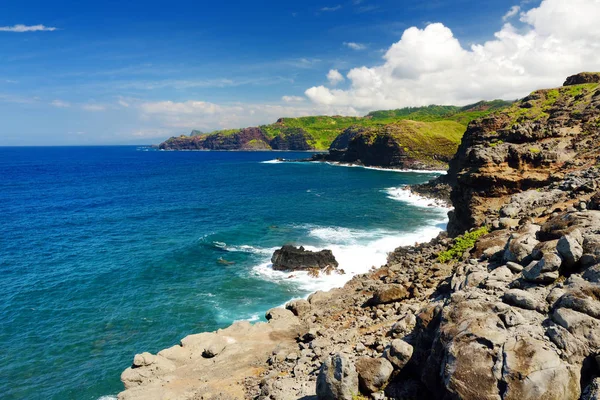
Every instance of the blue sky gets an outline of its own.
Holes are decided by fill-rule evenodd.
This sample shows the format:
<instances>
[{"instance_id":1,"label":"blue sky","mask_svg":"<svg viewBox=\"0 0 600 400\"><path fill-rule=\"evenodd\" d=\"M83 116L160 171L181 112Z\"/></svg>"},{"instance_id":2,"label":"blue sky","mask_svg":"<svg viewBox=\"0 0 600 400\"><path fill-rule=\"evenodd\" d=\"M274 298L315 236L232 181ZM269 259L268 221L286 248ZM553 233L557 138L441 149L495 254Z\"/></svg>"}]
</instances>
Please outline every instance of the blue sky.
<instances>
[{"instance_id":1,"label":"blue sky","mask_svg":"<svg viewBox=\"0 0 600 400\"><path fill-rule=\"evenodd\" d=\"M549 53L534 59L517 49L512 45L531 39L531 46L543 47L540 41L558 37L568 47L582 21L567 8L557 13L554 0L524 2L499 0L486 2L466 0L402 1L351 0L343 1L218 1L127 1L4 1L0 22L0 145L34 145L156 143L171 135L185 133L194 128L205 130L272 122L281 116L339 113L361 115L373 109L399 107L408 105L465 103L474 99L524 95L538 84L562 83L564 73L580 69L577 62L550 70L544 65ZM469 74L490 75L479 83L459 74L475 62L473 58L491 60ZM570 31L546 32L554 18L579 20ZM595 0L575 0L588 12L597 10ZM512 64L499 79L493 78L509 59ZM478 54L471 46L491 43ZM595 27L585 40L598 39ZM462 87L447 87L453 81L463 81ZM596 57L580 68L595 66ZM521 76L522 80L512 82L511 73ZM507 89L497 87L500 81Z\"/></svg>"}]
</instances>

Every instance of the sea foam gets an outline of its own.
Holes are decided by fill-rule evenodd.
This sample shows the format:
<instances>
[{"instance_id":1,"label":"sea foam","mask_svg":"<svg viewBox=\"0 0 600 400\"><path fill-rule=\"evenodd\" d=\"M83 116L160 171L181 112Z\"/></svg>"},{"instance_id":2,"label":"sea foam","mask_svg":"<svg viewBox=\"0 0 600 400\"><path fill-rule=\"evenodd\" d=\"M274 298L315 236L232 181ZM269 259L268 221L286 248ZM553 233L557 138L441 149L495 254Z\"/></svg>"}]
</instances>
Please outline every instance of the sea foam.
<instances>
[{"instance_id":1,"label":"sea foam","mask_svg":"<svg viewBox=\"0 0 600 400\"><path fill-rule=\"evenodd\" d=\"M308 227L308 236L323 243L319 248L312 246L304 246L307 250L316 251L326 248L331 250L339 264L339 269L343 270L345 274L333 273L329 275L322 274L317 278L311 277L305 271L286 272L273 270L270 260L266 258L264 262L254 267L252 271L256 275L264 279L281 284L294 284L298 289L308 292L313 292L319 290L329 290L336 287L341 287L355 275L365 273L374 268L386 264L388 253L400 246L412 245L430 240L443 230L447 221L447 213L449 209L445 203L418 195L403 187L391 187L382 191L387 194L388 198L418 207L431 209L434 213L428 224L411 232L398 232L380 229L370 230L349 229L344 227L326 226L316 226Z\"/></svg>"}]
</instances>

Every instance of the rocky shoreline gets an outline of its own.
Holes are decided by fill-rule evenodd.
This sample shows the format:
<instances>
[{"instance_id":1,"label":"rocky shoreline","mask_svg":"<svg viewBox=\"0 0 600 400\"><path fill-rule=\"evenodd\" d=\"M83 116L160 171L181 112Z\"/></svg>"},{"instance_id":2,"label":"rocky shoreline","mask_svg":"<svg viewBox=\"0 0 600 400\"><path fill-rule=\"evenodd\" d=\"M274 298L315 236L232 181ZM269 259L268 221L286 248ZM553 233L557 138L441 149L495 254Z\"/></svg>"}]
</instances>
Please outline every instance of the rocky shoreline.
<instances>
[{"instance_id":1,"label":"rocky shoreline","mask_svg":"<svg viewBox=\"0 0 600 400\"><path fill-rule=\"evenodd\" d=\"M355 276L342 288L312 294L307 300L296 300L266 313L268 323L239 322L221 331L188 336L178 345L153 355L146 353L135 356L133 365L121 374L126 390L119 395L120 400L143 399L393 399L600 400L600 166L600 91L597 82L585 74L585 81L571 76L562 88L535 92L509 109L470 123L446 176L412 189L418 193L452 201L448 230L427 243L398 248L388 256L387 264L366 274Z\"/></svg>"}]
</instances>

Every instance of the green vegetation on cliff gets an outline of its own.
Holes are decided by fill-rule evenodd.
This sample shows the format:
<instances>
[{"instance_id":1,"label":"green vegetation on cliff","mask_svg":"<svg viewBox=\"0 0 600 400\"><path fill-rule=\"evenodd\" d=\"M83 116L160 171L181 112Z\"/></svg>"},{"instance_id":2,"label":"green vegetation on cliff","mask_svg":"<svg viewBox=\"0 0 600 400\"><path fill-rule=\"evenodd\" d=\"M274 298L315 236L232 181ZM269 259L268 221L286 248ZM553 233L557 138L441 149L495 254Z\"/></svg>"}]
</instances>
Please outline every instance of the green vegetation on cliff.
<instances>
[{"instance_id":1,"label":"green vegetation on cliff","mask_svg":"<svg viewBox=\"0 0 600 400\"><path fill-rule=\"evenodd\" d=\"M165 141L160 145L161 149L239 149L246 150L267 148L288 150L327 150L338 135L350 127L379 128L406 120L421 122L418 129L431 136L435 131L439 135L451 134L450 140L454 143L457 130L463 133L469 121L509 106L509 102L497 100L489 102L481 102L463 107L434 105L426 107L416 107L385 111L375 111L364 117L326 116L316 116L292 118L282 118L274 123L253 128L218 130L204 135L195 130L193 136L182 136ZM247 133L248 129L254 129L251 139ZM257 140L266 144L257 146ZM205 138L207 145L201 143Z\"/></svg>"},{"instance_id":2,"label":"green vegetation on cliff","mask_svg":"<svg viewBox=\"0 0 600 400\"><path fill-rule=\"evenodd\" d=\"M463 235L456 238L452 247L438 254L438 260L441 262L448 262L452 260L458 259L468 250L472 248L480 237L489 233L487 227L481 227L481 228L468 232Z\"/></svg>"}]
</instances>

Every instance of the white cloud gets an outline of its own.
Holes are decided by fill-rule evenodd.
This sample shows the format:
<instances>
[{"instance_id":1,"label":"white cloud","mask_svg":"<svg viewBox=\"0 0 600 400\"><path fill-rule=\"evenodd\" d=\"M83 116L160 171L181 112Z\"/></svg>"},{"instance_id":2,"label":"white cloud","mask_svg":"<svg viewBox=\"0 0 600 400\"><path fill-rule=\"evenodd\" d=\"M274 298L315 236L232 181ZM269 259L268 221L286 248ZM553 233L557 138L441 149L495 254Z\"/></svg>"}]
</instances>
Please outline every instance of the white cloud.
<instances>
[{"instance_id":1,"label":"white cloud","mask_svg":"<svg viewBox=\"0 0 600 400\"><path fill-rule=\"evenodd\" d=\"M509 10L503 17L503 21L507 21L518 14L521 9L521 7L517 5L513 6L509 9Z\"/></svg>"},{"instance_id":2,"label":"white cloud","mask_svg":"<svg viewBox=\"0 0 600 400\"><path fill-rule=\"evenodd\" d=\"M57 99L55 100L53 100L50 104L55 107L60 108L67 108L71 106L72 105L68 102Z\"/></svg>"},{"instance_id":3,"label":"white cloud","mask_svg":"<svg viewBox=\"0 0 600 400\"><path fill-rule=\"evenodd\" d=\"M522 13L520 19L524 26L519 30L508 22L495 34L495 38L482 44L473 45L469 48L463 48L450 29L440 23L431 24L422 30L415 27L405 30L400 40L392 45L384 55L382 64L374 67L358 67L350 70L347 76L351 83L349 90L331 89L321 86L311 87L304 93L316 104L331 107L350 107L363 111L433 104L466 104L480 100L497 98L516 99L535 89L559 86L568 75L583 71L600 69L600 24L596 21L600 11L600 0L543 0L538 7Z\"/></svg>"},{"instance_id":4,"label":"white cloud","mask_svg":"<svg viewBox=\"0 0 600 400\"><path fill-rule=\"evenodd\" d=\"M128 108L130 106L129 102L122 98L119 98L117 102L121 107Z\"/></svg>"},{"instance_id":5,"label":"white cloud","mask_svg":"<svg viewBox=\"0 0 600 400\"><path fill-rule=\"evenodd\" d=\"M26 32L49 31L54 31L58 29L54 27L48 27L44 25L35 25L29 26L21 24L18 24L13 26L4 26L0 27L0 32L9 32L22 33Z\"/></svg>"},{"instance_id":6,"label":"white cloud","mask_svg":"<svg viewBox=\"0 0 600 400\"><path fill-rule=\"evenodd\" d=\"M368 47L365 45L360 43L352 42L344 42L343 44L347 47L354 50L364 50Z\"/></svg>"},{"instance_id":7,"label":"white cloud","mask_svg":"<svg viewBox=\"0 0 600 400\"><path fill-rule=\"evenodd\" d=\"M337 69L332 69L327 73L327 78L331 85L334 86L344 81L345 79L342 75Z\"/></svg>"},{"instance_id":8,"label":"white cloud","mask_svg":"<svg viewBox=\"0 0 600 400\"><path fill-rule=\"evenodd\" d=\"M83 109L83 110L93 112L105 111L106 109L106 107L102 105L96 104L85 104L80 107Z\"/></svg>"},{"instance_id":9,"label":"white cloud","mask_svg":"<svg viewBox=\"0 0 600 400\"><path fill-rule=\"evenodd\" d=\"M283 96L281 100L287 103L297 103L305 101L305 97L297 96Z\"/></svg>"},{"instance_id":10,"label":"white cloud","mask_svg":"<svg viewBox=\"0 0 600 400\"><path fill-rule=\"evenodd\" d=\"M357 111L351 107L330 107L310 104L306 105L250 104L243 103L227 104L218 104L201 101L190 100L183 102L164 101L136 103L135 107L139 110L141 119L153 127L146 131L153 132L164 129L172 134L186 132L192 129L199 129L206 132L216 129L237 128L266 124L275 122L278 118L285 117L309 116L319 114L359 115Z\"/></svg>"},{"instance_id":11,"label":"white cloud","mask_svg":"<svg viewBox=\"0 0 600 400\"><path fill-rule=\"evenodd\" d=\"M331 12L340 10L342 7L342 6L338 4L339 5L328 7L324 7L320 9L321 11L326 12Z\"/></svg>"}]
</instances>

